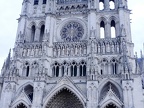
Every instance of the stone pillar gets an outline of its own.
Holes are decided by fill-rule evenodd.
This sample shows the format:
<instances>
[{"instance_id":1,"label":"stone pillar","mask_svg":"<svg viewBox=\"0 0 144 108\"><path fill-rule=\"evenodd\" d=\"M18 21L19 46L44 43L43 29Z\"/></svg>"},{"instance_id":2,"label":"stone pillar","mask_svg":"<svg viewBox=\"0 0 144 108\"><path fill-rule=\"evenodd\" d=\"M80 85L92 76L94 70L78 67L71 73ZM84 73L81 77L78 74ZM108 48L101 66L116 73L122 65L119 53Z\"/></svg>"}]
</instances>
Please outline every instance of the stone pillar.
<instances>
[{"instance_id":1,"label":"stone pillar","mask_svg":"<svg viewBox=\"0 0 144 108\"><path fill-rule=\"evenodd\" d=\"M87 84L87 100L88 98L87 103L87 108L97 108L98 104L98 88L97 90L98 86L98 81L88 81Z\"/></svg>"},{"instance_id":2,"label":"stone pillar","mask_svg":"<svg viewBox=\"0 0 144 108\"><path fill-rule=\"evenodd\" d=\"M109 62L108 67L108 74L111 74L111 64Z\"/></svg>"},{"instance_id":3,"label":"stone pillar","mask_svg":"<svg viewBox=\"0 0 144 108\"><path fill-rule=\"evenodd\" d=\"M80 74L80 66L77 66L77 75L79 78Z\"/></svg>"},{"instance_id":4,"label":"stone pillar","mask_svg":"<svg viewBox=\"0 0 144 108\"><path fill-rule=\"evenodd\" d=\"M37 27L35 32L35 36L34 41L39 42L40 34L40 28Z\"/></svg>"},{"instance_id":5,"label":"stone pillar","mask_svg":"<svg viewBox=\"0 0 144 108\"><path fill-rule=\"evenodd\" d=\"M111 25L108 21L108 23L106 23L105 28L105 37L107 38L111 38Z\"/></svg>"},{"instance_id":6,"label":"stone pillar","mask_svg":"<svg viewBox=\"0 0 144 108\"><path fill-rule=\"evenodd\" d=\"M60 65L59 70L59 77L62 77L62 67Z\"/></svg>"},{"instance_id":7,"label":"stone pillar","mask_svg":"<svg viewBox=\"0 0 144 108\"><path fill-rule=\"evenodd\" d=\"M9 83L4 83L2 92L0 104L1 108L9 108L10 104L11 104L11 100L16 88L14 87L16 87L14 83L13 83L7 82Z\"/></svg>"},{"instance_id":8,"label":"stone pillar","mask_svg":"<svg viewBox=\"0 0 144 108\"><path fill-rule=\"evenodd\" d=\"M133 82L132 80L125 80L123 81L122 82L123 89L124 103L124 107L127 108L133 108L134 107L133 94L133 84L132 86Z\"/></svg>"},{"instance_id":9,"label":"stone pillar","mask_svg":"<svg viewBox=\"0 0 144 108\"><path fill-rule=\"evenodd\" d=\"M105 10L109 10L109 0L104 0L104 8Z\"/></svg>"},{"instance_id":10,"label":"stone pillar","mask_svg":"<svg viewBox=\"0 0 144 108\"><path fill-rule=\"evenodd\" d=\"M34 90L33 99L33 103L31 108L42 108L43 97L45 88L45 83L43 82L34 82Z\"/></svg>"}]
</instances>

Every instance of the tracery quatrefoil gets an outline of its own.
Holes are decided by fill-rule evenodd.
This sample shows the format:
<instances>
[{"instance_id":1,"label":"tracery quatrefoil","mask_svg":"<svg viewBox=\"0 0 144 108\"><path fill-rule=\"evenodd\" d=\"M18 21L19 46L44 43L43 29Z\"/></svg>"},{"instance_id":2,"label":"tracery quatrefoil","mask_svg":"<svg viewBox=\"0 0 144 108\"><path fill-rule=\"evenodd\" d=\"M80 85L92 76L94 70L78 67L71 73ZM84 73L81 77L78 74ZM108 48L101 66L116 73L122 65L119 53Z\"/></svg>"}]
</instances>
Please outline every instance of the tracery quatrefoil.
<instances>
[{"instance_id":1,"label":"tracery quatrefoil","mask_svg":"<svg viewBox=\"0 0 144 108\"><path fill-rule=\"evenodd\" d=\"M65 41L69 41L67 42L74 41L79 41L82 37L84 33L84 31L83 27L80 23L76 22L72 21L74 22L70 22L68 23L62 28L61 33L61 38Z\"/></svg>"}]
</instances>

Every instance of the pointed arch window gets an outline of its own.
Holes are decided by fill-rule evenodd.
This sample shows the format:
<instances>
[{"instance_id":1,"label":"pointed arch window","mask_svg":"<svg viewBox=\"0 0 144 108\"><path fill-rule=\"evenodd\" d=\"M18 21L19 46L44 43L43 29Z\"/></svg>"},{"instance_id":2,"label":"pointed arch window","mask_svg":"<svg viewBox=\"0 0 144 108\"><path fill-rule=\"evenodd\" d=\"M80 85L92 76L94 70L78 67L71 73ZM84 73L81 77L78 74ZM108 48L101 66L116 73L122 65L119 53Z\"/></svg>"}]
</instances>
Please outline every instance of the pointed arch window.
<instances>
[{"instance_id":1,"label":"pointed arch window","mask_svg":"<svg viewBox=\"0 0 144 108\"><path fill-rule=\"evenodd\" d=\"M101 74L106 75L108 74L108 61L105 57L102 61L101 66Z\"/></svg>"},{"instance_id":2,"label":"pointed arch window","mask_svg":"<svg viewBox=\"0 0 144 108\"><path fill-rule=\"evenodd\" d=\"M114 20L112 20L111 23L111 38L116 38L116 24Z\"/></svg>"},{"instance_id":3,"label":"pointed arch window","mask_svg":"<svg viewBox=\"0 0 144 108\"><path fill-rule=\"evenodd\" d=\"M54 77L59 77L59 72L60 68L58 63L56 62L53 66L52 70L53 76Z\"/></svg>"},{"instance_id":4,"label":"pointed arch window","mask_svg":"<svg viewBox=\"0 0 144 108\"><path fill-rule=\"evenodd\" d=\"M35 35L35 31L36 31L35 25L34 24L31 28L31 42L34 42Z\"/></svg>"},{"instance_id":5,"label":"pointed arch window","mask_svg":"<svg viewBox=\"0 0 144 108\"><path fill-rule=\"evenodd\" d=\"M34 0L34 5L38 5L39 1L40 0Z\"/></svg>"},{"instance_id":6,"label":"pointed arch window","mask_svg":"<svg viewBox=\"0 0 144 108\"><path fill-rule=\"evenodd\" d=\"M104 0L99 0L99 10L104 10Z\"/></svg>"},{"instance_id":7,"label":"pointed arch window","mask_svg":"<svg viewBox=\"0 0 144 108\"><path fill-rule=\"evenodd\" d=\"M86 76L86 62L82 61L80 64L79 69L80 67L80 76Z\"/></svg>"},{"instance_id":8,"label":"pointed arch window","mask_svg":"<svg viewBox=\"0 0 144 108\"><path fill-rule=\"evenodd\" d=\"M31 85L27 85L24 89L25 93L31 102L33 101L33 87Z\"/></svg>"},{"instance_id":9,"label":"pointed arch window","mask_svg":"<svg viewBox=\"0 0 144 108\"><path fill-rule=\"evenodd\" d=\"M117 74L118 72L117 73L118 69L118 65L116 60L114 59L112 59L111 62L111 66L112 74Z\"/></svg>"},{"instance_id":10,"label":"pointed arch window","mask_svg":"<svg viewBox=\"0 0 144 108\"><path fill-rule=\"evenodd\" d=\"M103 87L100 92L100 97L99 97L101 101L105 96L106 96L110 89L111 91L112 89L113 93L115 93L118 98L121 99L122 99L122 97L118 88L117 89L117 85L116 87L113 83L109 82L107 82Z\"/></svg>"},{"instance_id":11,"label":"pointed arch window","mask_svg":"<svg viewBox=\"0 0 144 108\"><path fill-rule=\"evenodd\" d=\"M115 1L113 0L109 0L109 6L111 7L108 7L112 10L115 9Z\"/></svg>"},{"instance_id":12,"label":"pointed arch window","mask_svg":"<svg viewBox=\"0 0 144 108\"><path fill-rule=\"evenodd\" d=\"M43 4L46 4L47 2L47 0L43 0Z\"/></svg>"},{"instance_id":13,"label":"pointed arch window","mask_svg":"<svg viewBox=\"0 0 144 108\"><path fill-rule=\"evenodd\" d=\"M71 76L77 76L77 66L76 62L72 62L71 67Z\"/></svg>"},{"instance_id":14,"label":"pointed arch window","mask_svg":"<svg viewBox=\"0 0 144 108\"><path fill-rule=\"evenodd\" d=\"M30 76L29 75L29 66L27 66L26 71L26 77Z\"/></svg>"},{"instance_id":15,"label":"pointed arch window","mask_svg":"<svg viewBox=\"0 0 144 108\"><path fill-rule=\"evenodd\" d=\"M23 72L23 76L25 77L29 77L30 71L30 67L28 62L27 61L24 65Z\"/></svg>"},{"instance_id":16,"label":"pointed arch window","mask_svg":"<svg viewBox=\"0 0 144 108\"><path fill-rule=\"evenodd\" d=\"M40 33L40 37L39 41L42 42L44 36L45 26L46 25L42 25L41 28Z\"/></svg>"},{"instance_id":17,"label":"pointed arch window","mask_svg":"<svg viewBox=\"0 0 144 108\"><path fill-rule=\"evenodd\" d=\"M100 38L105 38L105 25L104 21L101 21L100 26Z\"/></svg>"}]
</instances>

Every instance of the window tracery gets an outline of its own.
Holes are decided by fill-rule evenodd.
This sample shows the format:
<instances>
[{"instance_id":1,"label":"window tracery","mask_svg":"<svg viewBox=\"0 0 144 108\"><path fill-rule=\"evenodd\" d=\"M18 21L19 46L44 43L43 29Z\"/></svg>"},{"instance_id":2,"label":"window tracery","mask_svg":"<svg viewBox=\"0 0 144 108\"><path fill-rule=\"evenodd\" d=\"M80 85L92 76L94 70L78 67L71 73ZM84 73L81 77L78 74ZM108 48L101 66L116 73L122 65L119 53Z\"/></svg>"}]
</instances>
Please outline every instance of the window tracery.
<instances>
[{"instance_id":1,"label":"window tracery","mask_svg":"<svg viewBox=\"0 0 144 108\"><path fill-rule=\"evenodd\" d=\"M66 75L74 77L81 76L81 77L86 76L86 72L87 66L86 68L86 63L87 62L83 61L79 63L78 63L74 61L70 63L67 63L65 60L64 63L60 64L56 62L52 65L52 69L53 77L64 77L62 76Z\"/></svg>"},{"instance_id":2,"label":"window tracery","mask_svg":"<svg viewBox=\"0 0 144 108\"><path fill-rule=\"evenodd\" d=\"M61 31L60 33L61 37L64 41L69 41L67 42L74 41L78 41L83 37L84 33L84 29L82 25L80 23L72 21L73 22L70 22L65 25L64 26Z\"/></svg>"},{"instance_id":3,"label":"window tracery","mask_svg":"<svg viewBox=\"0 0 144 108\"><path fill-rule=\"evenodd\" d=\"M99 99L100 98L99 100L101 100L99 101L103 100L103 99L107 94L109 90L112 90L119 99L123 99L122 98L120 94L120 91L118 89L113 83L109 82L107 82L102 89L100 93Z\"/></svg>"},{"instance_id":4,"label":"window tracery","mask_svg":"<svg viewBox=\"0 0 144 108\"><path fill-rule=\"evenodd\" d=\"M23 70L23 74L22 72L23 76L28 77L29 77L30 73L30 65L27 61L24 65Z\"/></svg>"},{"instance_id":5,"label":"window tracery","mask_svg":"<svg viewBox=\"0 0 144 108\"><path fill-rule=\"evenodd\" d=\"M111 62L111 66L112 74L117 74L118 66L117 61L114 59L112 59Z\"/></svg>"},{"instance_id":6,"label":"window tracery","mask_svg":"<svg viewBox=\"0 0 144 108\"><path fill-rule=\"evenodd\" d=\"M86 76L86 62L82 61L80 64L79 69L80 67L80 76Z\"/></svg>"}]
</instances>

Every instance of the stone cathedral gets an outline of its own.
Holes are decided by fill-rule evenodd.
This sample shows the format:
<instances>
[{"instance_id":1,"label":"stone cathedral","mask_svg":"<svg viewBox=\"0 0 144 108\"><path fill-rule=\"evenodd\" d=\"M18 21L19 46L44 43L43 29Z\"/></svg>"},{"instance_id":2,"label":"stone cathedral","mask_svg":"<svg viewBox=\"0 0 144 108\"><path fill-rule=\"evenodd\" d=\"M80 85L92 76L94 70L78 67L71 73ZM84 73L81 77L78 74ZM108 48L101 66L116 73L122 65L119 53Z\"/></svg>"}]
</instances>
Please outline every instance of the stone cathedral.
<instances>
[{"instance_id":1,"label":"stone cathedral","mask_svg":"<svg viewBox=\"0 0 144 108\"><path fill-rule=\"evenodd\" d=\"M143 78L144 68L144 57L138 58L133 53L134 44L132 42L130 22L130 16L131 10L129 10L127 0L23 0L21 13L18 22L18 28L14 48L10 51L6 60L5 61L1 70L0 83L0 108L144 108L144 82Z\"/></svg>"}]
</instances>

